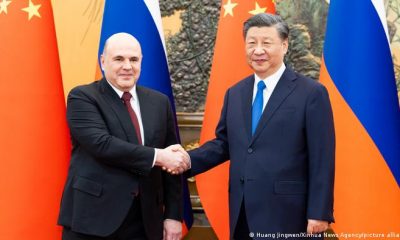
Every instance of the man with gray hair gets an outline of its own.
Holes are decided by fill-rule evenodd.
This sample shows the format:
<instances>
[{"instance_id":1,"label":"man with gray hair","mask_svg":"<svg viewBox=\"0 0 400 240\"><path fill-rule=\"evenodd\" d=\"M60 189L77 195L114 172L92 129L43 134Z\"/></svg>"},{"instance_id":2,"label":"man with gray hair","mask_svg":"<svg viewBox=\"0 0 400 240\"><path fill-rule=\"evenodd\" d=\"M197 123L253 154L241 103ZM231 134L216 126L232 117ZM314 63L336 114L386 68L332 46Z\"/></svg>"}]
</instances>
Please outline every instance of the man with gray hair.
<instances>
[{"instance_id":1,"label":"man with gray hair","mask_svg":"<svg viewBox=\"0 0 400 240\"><path fill-rule=\"evenodd\" d=\"M187 174L191 176L199 174L230 159L229 190L230 232L231 238L240 240L247 239L264 239L272 234L292 234L293 239L303 239L307 231L309 237L323 238L322 232L328 228L328 224L333 221L333 200L335 141L333 118L329 97L326 88L318 82L297 73L286 67L283 61L288 49L289 26L278 16L262 13L249 18L244 24L243 32L245 43L245 50L248 64L255 72L227 90L220 119L215 131L216 137L195 150L189 152L191 160L191 169Z\"/></svg>"}]
</instances>

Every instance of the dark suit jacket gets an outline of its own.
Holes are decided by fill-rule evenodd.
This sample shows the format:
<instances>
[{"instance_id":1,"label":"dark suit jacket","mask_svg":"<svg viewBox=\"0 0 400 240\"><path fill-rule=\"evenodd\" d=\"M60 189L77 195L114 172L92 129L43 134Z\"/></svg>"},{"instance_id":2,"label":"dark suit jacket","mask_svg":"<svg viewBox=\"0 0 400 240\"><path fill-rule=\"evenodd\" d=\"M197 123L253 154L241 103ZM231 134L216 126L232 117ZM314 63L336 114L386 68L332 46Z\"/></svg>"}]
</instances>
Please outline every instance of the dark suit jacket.
<instances>
[{"instance_id":1,"label":"dark suit jacket","mask_svg":"<svg viewBox=\"0 0 400 240\"><path fill-rule=\"evenodd\" d=\"M179 176L172 176L164 172L158 167L152 167L154 156L154 148L162 148L177 143L175 128L174 117L167 97L157 92L137 85L137 94L139 99L146 146L138 145L135 130L125 106L117 94L105 79L88 85L76 87L68 94L67 117L70 129L73 147L69 171L63 195L58 223L80 233L99 236L108 236L119 227L125 218L132 204L135 195L139 194L144 225L148 239L162 239L163 233L163 219L167 218L181 220L181 180Z\"/></svg>"},{"instance_id":2,"label":"dark suit jacket","mask_svg":"<svg viewBox=\"0 0 400 240\"><path fill-rule=\"evenodd\" d=\"M313 80L298 74L287 68L280 79L267 104L254 135L251 135L251 110L254 79L253 75L246 78L227 90L220 119L216 129L216 138L206 143L199 148L189 153L191 158L191 175L199 174L225 161L230 158L229 187L230 227L232 237L238 217L242 200L245 199L245 208L250 231L256 233L287 233L306 232L307 219L319 219L333 222L333 195L335 143L333 118L328 94L324 86Z\"/></svg>"}]
</instances>

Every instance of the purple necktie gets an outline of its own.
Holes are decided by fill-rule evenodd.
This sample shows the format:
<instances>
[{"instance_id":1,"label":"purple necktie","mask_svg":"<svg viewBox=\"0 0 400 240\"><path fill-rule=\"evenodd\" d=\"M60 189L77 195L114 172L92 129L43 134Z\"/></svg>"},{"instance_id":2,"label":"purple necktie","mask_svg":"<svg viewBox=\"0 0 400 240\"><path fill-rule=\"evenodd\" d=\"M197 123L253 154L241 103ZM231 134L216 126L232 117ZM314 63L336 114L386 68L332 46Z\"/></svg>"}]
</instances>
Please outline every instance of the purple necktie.
<instances>
[{"instance_id":1,"label":"purple necktie","mask_svg":"<svg viewBox=\"0 0 400 240\"><path fill-rule=\"evenodd\" d=\"M141 136L140 127L137 116L134 111L131 105L130 100L132 97L132 95L128 92L124 92L122 96L122 99L127 109L130 116L132 122L134 126L139 144L142 145L142 141Z\"/></svg>"}]
</instances>

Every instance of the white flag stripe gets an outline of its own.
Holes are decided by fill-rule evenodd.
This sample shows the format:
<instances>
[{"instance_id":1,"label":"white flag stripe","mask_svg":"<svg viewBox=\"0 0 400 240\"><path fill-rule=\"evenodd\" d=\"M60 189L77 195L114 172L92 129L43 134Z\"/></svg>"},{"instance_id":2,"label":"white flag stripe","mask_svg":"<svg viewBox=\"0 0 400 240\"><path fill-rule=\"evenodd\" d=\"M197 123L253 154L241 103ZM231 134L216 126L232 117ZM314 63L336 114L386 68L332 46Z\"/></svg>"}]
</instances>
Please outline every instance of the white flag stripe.
<instances>
[{"instance_id":1,"label":"white flag stripe","mask_svg":"<svg viewBox=\"0 0 400 240\"><path fill-rule=\"evenodd\" d=\"M144 0L145 3L150 12L155 23L157 27L163 46L165 55L167 56L166 51L165 39L164 39L162 22L161 18L161 14L159 4L159 0Z\"/></svg>"},{"instance_id":2,"label":"white flag stripe","mask_svg":"<svg viewBox=\"0 0 400 240\"><path fill-rule=\"evenodd\" d=\"M389 39L388 29L387 24L386 13L385 9L384 2L383 0L371 0L371 1L373 4L377 13L378 14L381 21L382 25L384 28L388 43L389 44L390 44Z\"/></svg>"}]
</instances>

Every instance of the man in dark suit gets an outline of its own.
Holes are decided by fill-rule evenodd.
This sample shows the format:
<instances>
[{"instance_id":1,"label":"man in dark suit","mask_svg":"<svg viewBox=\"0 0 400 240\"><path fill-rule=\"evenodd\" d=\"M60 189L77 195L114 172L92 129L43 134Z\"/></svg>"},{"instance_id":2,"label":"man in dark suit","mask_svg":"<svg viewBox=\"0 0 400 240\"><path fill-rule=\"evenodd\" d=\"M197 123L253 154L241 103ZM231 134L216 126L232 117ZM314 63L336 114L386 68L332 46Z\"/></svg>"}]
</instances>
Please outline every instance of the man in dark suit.
<instances>
[{"instance_id":1,"label":"man in dark suit","mask_svg":"<svg viewBox=\"0 0 400 240\"><path fill-rule=\"evenodd\" d=\"M263 13L249 18L244 24L245 49L248 63L255 73L241 81L227 90L220 119L216 129L216 138L189 153L191 160L191 169L188 175L195 175L203 172L230 159L229 187L230 231L232 238L241 240L255 238L265 239L264 234L293 233L312 233L317 236L328 228L328 223L333 221L333 198L335 142L333 118L328 94L324 86L285 67L283 60L288 48L289 27L279 16ZM293 239L303 239L304 235L295 235Z\"/></svg>"},{"instance_id":2,"label":"man in dark suit","mask_svg":"<svg viewBox=\"0 0 400 240\"><path fill-rule=\"evenodd\" d=\"M63 226L63 240L89 240L174 239L180 239L181 235L182 202L181 195L181 178L162 171L161 166L177 173L188 167L188 157L179 152L173 152L168 146L177 143L174 119L168 98L158 92L136 85L140 73L142 56L140 44L134 37L126 33L119 33L110 37L106 42L101 60L105 78L91 84L77 87L71 91L68 97L67 116L73 145L70 166L62 200L58 223Z\"/></svg>"}]
</instances>

